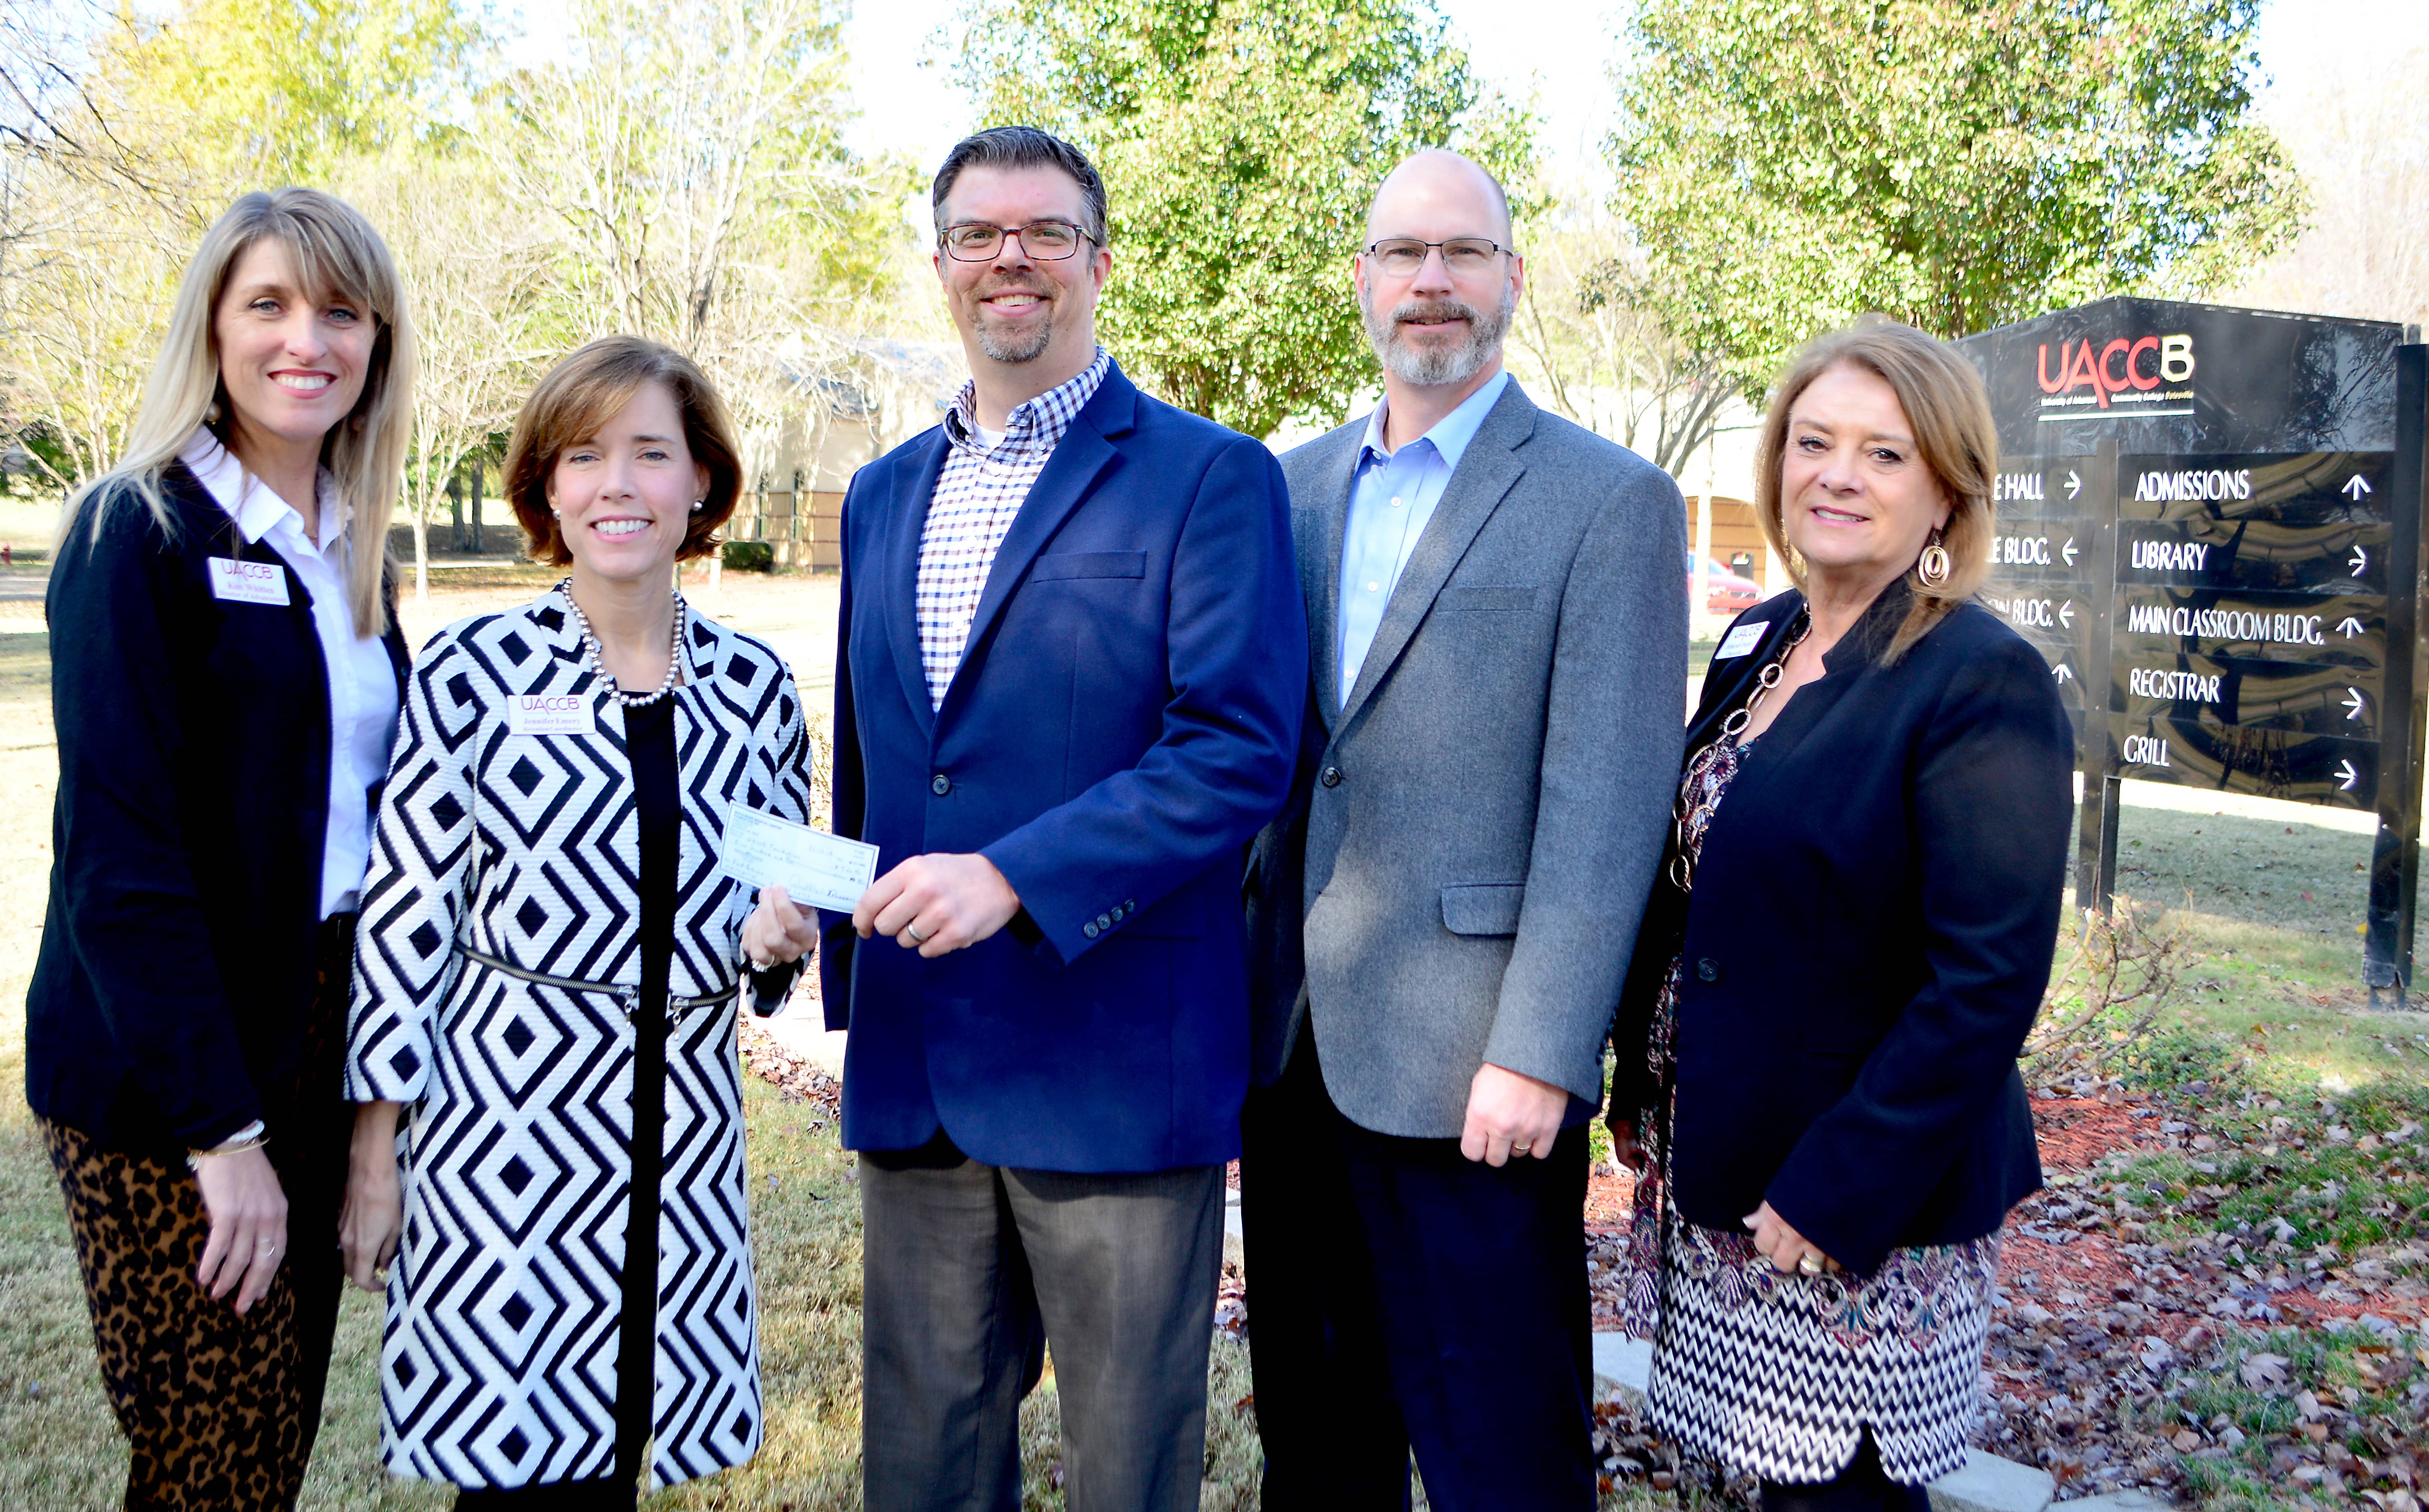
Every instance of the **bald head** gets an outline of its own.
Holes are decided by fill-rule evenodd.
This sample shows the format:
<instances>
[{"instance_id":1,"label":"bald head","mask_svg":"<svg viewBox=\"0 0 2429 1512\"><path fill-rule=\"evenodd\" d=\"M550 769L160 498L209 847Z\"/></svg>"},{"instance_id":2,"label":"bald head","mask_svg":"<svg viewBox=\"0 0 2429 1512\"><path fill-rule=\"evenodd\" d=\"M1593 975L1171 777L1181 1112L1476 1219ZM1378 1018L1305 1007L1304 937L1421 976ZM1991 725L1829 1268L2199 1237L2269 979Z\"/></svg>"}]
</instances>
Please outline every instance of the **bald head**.
<instances>
[{"instance_id":1,"label":"bald head","mask_svg":"<svg viewBox=\"0 0 2429 1512\"><path fill-rule=\"evenodd\" d=\"M1378 189L1366 221L1366 242L1388 237L1412 237L1436 242L1457 237L1482 237L1506 246L1512 240L1512 223L1506 191L1494 175L1471 159L1448 149L1429 149L1411 156L1394 168Z\"/></svg>"}]
</instances>

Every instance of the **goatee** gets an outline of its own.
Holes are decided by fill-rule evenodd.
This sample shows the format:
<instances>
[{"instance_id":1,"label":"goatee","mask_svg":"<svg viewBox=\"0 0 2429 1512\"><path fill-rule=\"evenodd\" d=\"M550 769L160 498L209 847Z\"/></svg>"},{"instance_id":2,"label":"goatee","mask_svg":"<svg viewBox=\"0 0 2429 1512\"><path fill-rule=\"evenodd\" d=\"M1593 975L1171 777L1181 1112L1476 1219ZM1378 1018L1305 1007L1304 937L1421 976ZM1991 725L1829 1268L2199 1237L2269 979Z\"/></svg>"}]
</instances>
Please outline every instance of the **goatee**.
<instances>
[{"instance_id":1,"label":"goatee","mask_svg":"<svg viewBox=\"0 0 2429 1512\"><path fill-rule=\"evenodd\" d=\"M1498 353L1515 304L1506 288L1498 306L1489 314L1460 300L1409 300L1380 317L1370 304L1361 301L1365 328L1380 362L1393 376L1413 386L1430 387L1462 384L1471 378ZM1468 323L1463 341L1414 343L1407 338L1407 321L1463 320Z\"/></svg>"}]
</instances>

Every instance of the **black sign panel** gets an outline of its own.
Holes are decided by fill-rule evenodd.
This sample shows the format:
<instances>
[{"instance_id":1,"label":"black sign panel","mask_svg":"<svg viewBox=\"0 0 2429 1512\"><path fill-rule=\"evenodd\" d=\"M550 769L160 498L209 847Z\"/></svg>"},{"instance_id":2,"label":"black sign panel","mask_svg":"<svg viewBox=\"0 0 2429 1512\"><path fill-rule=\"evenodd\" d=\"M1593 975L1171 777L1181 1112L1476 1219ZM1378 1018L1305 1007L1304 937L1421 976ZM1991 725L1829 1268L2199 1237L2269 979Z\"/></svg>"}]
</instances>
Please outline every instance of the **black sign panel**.
<instances>
[{"instance_id":1,"label":"black sign panel","mask_svg":"<svg viewBox=\"0 0 2429 1512\"><path fill-rule=\"evenodd\" d=\"M2110 708L2139 718L2169 718L2201 724L2292 731L2366 741L2378 738L2381 715L2379 676L2334 666L2183 655L2146 662L2120 654L2113 675Z\"/></svg>"},{"instance_id":2,"label":"black sign panel","mask_svg":"<svg viewBox=\"0 0 2429 1512\"><path fill-rule=\"evenodd\" d=\"M2327 806L2369 809L2376 803L2379 746L2376 742L2270 728L2221 725L2188 719L2118 715L2111 720L2123 776L2217 791L2229 791Z\"/></svg>"},{"instance_id":3,"label":"black sign panel","mask_svg":"<svg viewBox=\"0 0 2429 1512\"><path fill-rule=\"evenodd\" d=\"M2115 594L2115 630L2118 657L2146 660L2159 649L2187 654L2273 661L2310 662L2373 671L2385 664L2385 596L2371 594L2327 596L2287 593L2231 594L2212 591L2149 588L2120 583Z\"/></svg>"}]
</instances>

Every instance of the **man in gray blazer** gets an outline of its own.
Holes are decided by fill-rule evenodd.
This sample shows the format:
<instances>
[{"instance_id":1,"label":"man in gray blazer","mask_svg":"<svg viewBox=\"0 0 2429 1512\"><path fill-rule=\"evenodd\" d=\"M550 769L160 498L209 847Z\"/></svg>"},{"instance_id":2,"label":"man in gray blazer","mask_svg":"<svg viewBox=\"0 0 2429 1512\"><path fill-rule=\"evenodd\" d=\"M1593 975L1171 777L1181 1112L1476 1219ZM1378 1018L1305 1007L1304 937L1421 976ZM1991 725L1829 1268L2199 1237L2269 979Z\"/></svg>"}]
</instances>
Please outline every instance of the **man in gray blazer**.
<instances>
[{"instance_id":1,"label":"man in gray blazer","mask_svg":"<svg viewBox=\"0 0 2429 1512\"><path fill-rule=\"evenodd\" d=\"M1524 282L1501 186L1467 158L1434 151L1404 161L1378 190L1352 277L1386 378L1380 408L1285 456L1314 689L1290 807L1256 841L1248 879L1255 1044L1242 1166L1254 1373L1266 1512L1404 1507L1412 1450L1436 1509L1592 1508L1590 1316L1581 1230L1587 1126L1602 1097L1601 1050L1668 824L1683 736L1686 612L1684 504L1669 477L1629 452L1535 406L1501 367L1501 339Z\"/></svg>"}]
</instances>

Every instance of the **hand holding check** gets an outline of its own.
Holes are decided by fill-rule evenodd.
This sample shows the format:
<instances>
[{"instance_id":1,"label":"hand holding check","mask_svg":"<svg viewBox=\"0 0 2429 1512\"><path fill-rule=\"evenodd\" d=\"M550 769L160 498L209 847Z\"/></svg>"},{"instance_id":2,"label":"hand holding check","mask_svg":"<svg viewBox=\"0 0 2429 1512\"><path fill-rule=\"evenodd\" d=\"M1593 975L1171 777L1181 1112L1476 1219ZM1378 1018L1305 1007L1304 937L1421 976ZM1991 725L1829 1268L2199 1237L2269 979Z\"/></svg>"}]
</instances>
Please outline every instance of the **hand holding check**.
<instances>
[{"instance_id":1,"label":"hand holding check","mask_svg":"<svg viewBox=\"0 0 2429 1512\"><path fill-rule=\"evenodd\" d=\"M877 848L738 806L729 815L720 870L757 889L758 905L745 923L742 945L747 959L761 969L800 959L815 946L818 930L812 909L850 912L862 938L884 933L930 960L983 941L1002 929L1019 910L1020 899L994 864L982 855L939 853L911 858L872 880Z\"/></svg>"}]
</instances>

